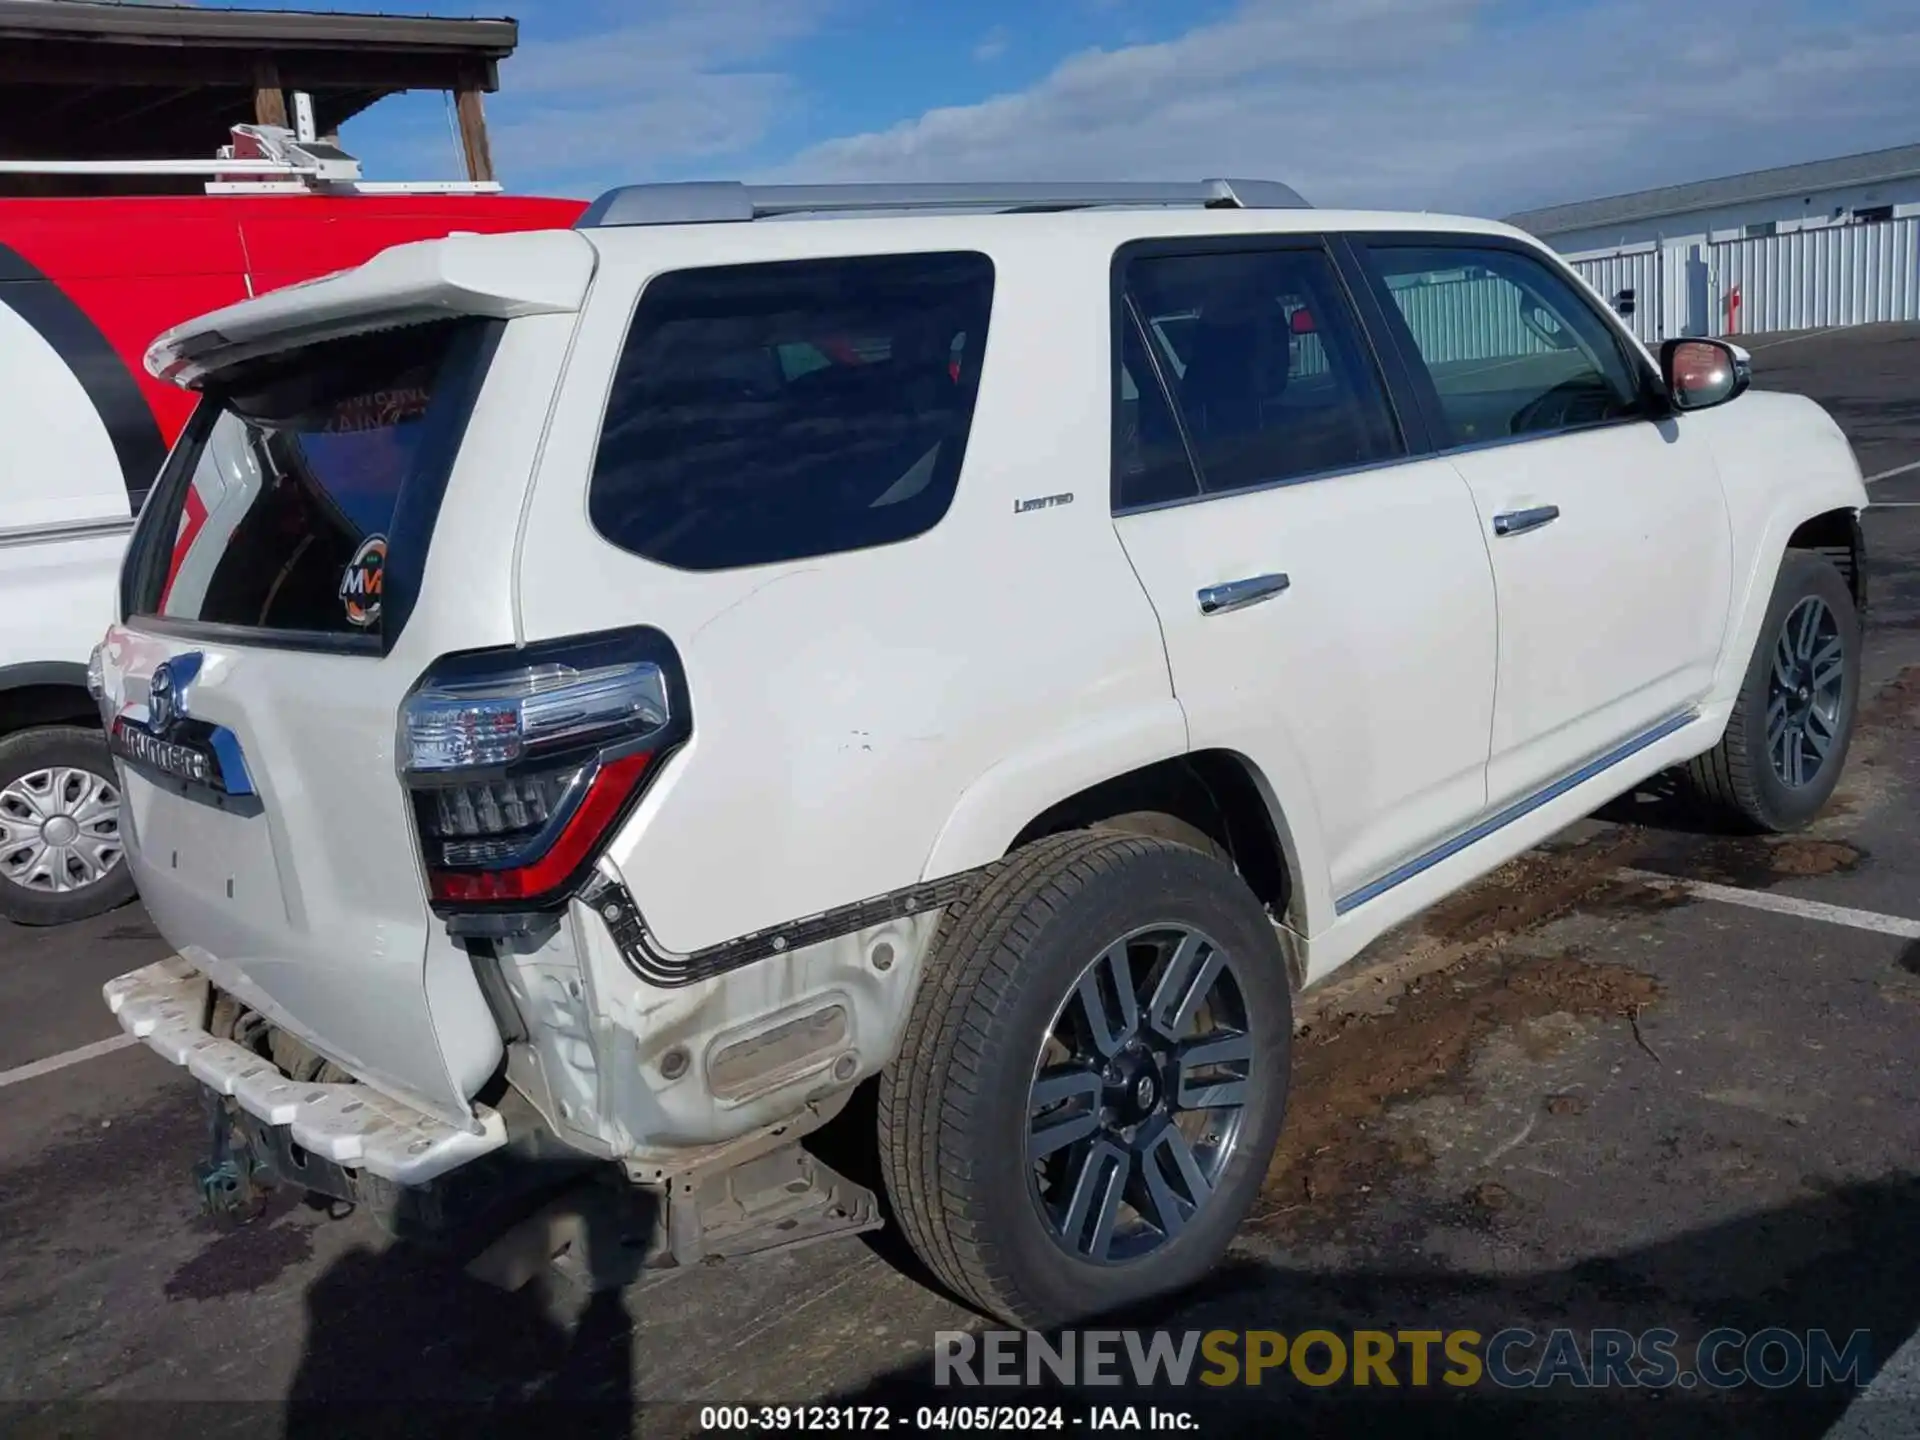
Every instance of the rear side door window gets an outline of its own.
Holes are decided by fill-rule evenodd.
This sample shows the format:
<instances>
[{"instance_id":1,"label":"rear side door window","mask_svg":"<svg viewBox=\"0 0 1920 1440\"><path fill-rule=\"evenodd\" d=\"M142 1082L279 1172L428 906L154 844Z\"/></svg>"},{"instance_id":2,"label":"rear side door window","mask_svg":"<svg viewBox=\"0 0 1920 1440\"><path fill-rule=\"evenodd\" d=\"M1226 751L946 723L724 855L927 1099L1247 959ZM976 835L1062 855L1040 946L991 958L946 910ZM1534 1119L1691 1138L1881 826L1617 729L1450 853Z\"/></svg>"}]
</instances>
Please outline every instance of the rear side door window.
<instances>
[{"instance_id":1,"label":"rear side door window","mask_svg":"<svg viewBox=\"0 0 1920 1440\"><path fill-rule=\"evenodd\" d=\"M683 270L657 276L644 288L618 363L589 486L588 514L602 536L631 553L677 568L708 572L898 543L938 524L954 497L978 392L994 285L992 264L984 254L959 252L830 259Z\"/></svg>"},{"instance_id":2,"label":"rear side door window","mask_svg":"<svg viewBox=\"0 0 1920 1440\"><path fill-rule=\"evenodd\" d=\"M1130 314L1122 338L1116 407L1121 417L1115 463L1115 504L1122 511L1199 492L1227 492L1378 463L1403 454L1402 442L1385 389L1329 258L1317 247L1186 254L1144 254L1125 262L1124 288ZM1174 446L1182 441L1192 468L1182 478ZM1163 388L1155 395L1149 377Z\"/></svg>"},{"instance_id":3,"label":"rear side door window","mask_svg":"<svg viewBox=\"0 0 1920 1440\"><path fill-rule=\"evenodd\" d=\"M1573 285L1541 259L1513 249L1470 245L1400 245L1370 244L1368 253L1433 385L1444 422L1442 443L1455 447L1554 433L1648 414L1639 373L1615 331Z\"/></svg>"}]
</instances>

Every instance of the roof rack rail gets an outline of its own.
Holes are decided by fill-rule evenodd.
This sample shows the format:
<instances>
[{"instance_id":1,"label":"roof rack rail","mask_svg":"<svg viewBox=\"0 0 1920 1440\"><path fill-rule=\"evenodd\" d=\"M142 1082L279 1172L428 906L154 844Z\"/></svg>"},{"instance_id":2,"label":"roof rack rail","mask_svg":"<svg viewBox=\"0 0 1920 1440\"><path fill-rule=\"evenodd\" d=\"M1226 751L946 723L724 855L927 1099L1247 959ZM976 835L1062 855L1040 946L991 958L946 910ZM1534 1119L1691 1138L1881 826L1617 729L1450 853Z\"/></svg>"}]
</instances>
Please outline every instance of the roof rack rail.
<instances>
[{"instance_id":1,"label":"roof rack rail","mask_svg":"<svg viewBox=\"0 0 1920 1440\"><path fill-rule=\"evenodd\" d=\"M738 181L672 182L623 186L603 193L576 222L576 228L733 222L807 214L907 211L1043 212L1104 207L1190 207L1260 209L1310 208L1292 187L1270 180L1208 179L1182 182L941 183L750 186Z\"/></svg>"}]
</instances>

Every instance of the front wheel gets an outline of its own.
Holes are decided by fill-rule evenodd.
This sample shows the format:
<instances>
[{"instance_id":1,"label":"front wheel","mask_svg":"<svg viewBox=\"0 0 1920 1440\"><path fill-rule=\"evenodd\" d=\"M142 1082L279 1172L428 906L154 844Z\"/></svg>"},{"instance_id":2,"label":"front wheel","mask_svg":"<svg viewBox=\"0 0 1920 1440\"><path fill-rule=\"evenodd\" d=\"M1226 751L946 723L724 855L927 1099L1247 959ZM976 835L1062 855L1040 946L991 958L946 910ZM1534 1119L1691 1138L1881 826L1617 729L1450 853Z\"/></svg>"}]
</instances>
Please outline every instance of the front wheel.
<instances>
[{"instance_id":1,"label":"front wheel","mask_svg":"<svg viewBox=\"0 0 1920 1440\"><path fill-rule=\"evenodd\" d=\"M87 918L126 903L134 895L134 884L125 860L121 830L121 797L107 745L99 733L77 727L51 726L22 731L0 740L0 917L26 925L54 925Z\"/></svg>"},{"instance_id":2,"label":"front wheel","mask_svg":"<svg viewBox=\"0 0 1920 1440\"><path fill-rule=\"evenodd\" d=\"M1695 794L1744 828L1779 833L1803 827L1820 812L1836 788L1850 743L1857 710L1861 644L1861 622L1843 577L1828 559L1808 552L1787 552L1754 654L1720 745L1687 765L1686 778Z\"/></svg>"},{"instance_id":3,"label":"front wheel","mask_svg":"<svg viewBox=\"0 0 1920 1440\"><path fill-rule=\"evenodd\" d=\"M912 1247L947 1286L986 1312L1020 1325L1044 1328L1189 1285L1217 1263L1258 1191L1284 1115L1292 1015L1285 957L1263 907L1229 866L1186 845L1159 839L1082 832L1040 840L993 868L979 892L944 917L898 1059L881 1077L879 1145L894 1211Z\"/></svg>"}]
</instances>

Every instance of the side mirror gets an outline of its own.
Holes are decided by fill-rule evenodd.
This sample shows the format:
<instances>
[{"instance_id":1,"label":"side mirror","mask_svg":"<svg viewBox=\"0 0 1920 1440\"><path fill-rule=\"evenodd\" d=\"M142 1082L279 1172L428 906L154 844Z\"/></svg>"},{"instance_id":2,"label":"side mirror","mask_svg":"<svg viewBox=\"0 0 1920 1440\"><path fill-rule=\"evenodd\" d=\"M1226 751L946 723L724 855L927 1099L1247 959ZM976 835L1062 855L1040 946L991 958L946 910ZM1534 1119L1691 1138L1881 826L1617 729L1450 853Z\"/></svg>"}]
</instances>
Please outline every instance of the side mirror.
<instances>
[{"instance_id":1,"label":"side mirror","mask_svg":"<svg viewBox=\"0 0 1920 1440\"><path fill-rule=\"evenodd\" d=\"M1660 349L1661 368L1669 396L1676 410L1694 411L1726 403L1746 391L1750 382L1750 359L1745 351L1721 341L1685 338L1667 340Z\"/></svg>"}]
</instances>

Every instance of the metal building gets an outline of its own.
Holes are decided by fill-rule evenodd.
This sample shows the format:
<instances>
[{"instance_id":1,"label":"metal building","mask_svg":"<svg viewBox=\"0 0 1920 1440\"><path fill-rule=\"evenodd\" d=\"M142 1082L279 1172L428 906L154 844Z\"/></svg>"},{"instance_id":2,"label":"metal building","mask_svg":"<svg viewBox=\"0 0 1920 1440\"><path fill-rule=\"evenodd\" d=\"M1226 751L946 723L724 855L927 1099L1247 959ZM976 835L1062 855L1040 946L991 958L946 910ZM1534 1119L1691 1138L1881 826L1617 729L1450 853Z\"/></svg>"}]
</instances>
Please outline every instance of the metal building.
<instances>
[{"instance_id":1,"label":"metal building","mask_svg":"<svg viewBox=\"0 0 1920 1440\"><path fill-rule=\"evenodd\" d=\"M1920 144L1521 212L1508 219L1558 248L1601 294L1627 312L1641 337L1650 342L1676 335L1742 333L1920 318Z\"/></svg>"}]
</instances>

